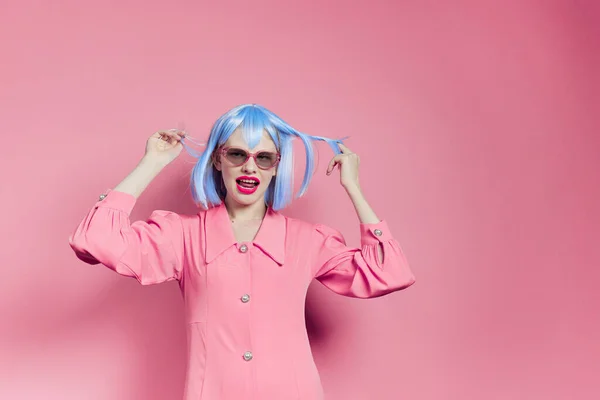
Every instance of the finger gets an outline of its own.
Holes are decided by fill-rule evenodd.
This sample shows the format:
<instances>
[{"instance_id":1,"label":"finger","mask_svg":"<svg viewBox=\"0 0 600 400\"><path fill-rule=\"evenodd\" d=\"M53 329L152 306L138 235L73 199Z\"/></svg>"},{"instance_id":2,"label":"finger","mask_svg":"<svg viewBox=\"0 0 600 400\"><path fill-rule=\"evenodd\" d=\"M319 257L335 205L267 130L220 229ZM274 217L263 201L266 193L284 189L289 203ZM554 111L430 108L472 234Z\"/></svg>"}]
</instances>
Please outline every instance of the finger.
<instances>
[{"instance_id":1,"label":"finger","mask_svg":"<svg viewBox=\"0 0 600 400\"><path fill-rule=\"evenodd\" d=\"M161 134L161 139L170 144L172 143L173 138L171 133L167 131L162 131Z\"/></svg>"},{"instance_id":2,"label":"finger","mask_svg":"<svg viewBox=\"0 0 600 400\"><path fill-rule=\"evenodd\" d=\"M329 160L329 165L327 165L327 173L331 173L329 172L333 171L333 168L338 161L339 156L336 156L332 158L330 162Z\"/></svg>"},{"instance_id":3,"label":"finger","mask_svg":"<svg viewBox=\"0 0 600 400\"><path fill-rule=\"evenodd\" d=\"M327 169L326 168L326 173L327 175L330 174L331 171L336 162L335 158L333 158L329 163Z\"/></svg>"},{"instance_id":4,"label":"finger","mask_svg":"<svg viewBox=\"0 0 600 400\"><path fill-rule=\"evenodd\" d=\"M339 163L335 162L329 167L328 168L326 174L326 175L330 175L335 167L335 166Z\"/></svg>"},{"instance_id":5,"label":"finger","mask_svg":"<svg viewBox=\"0 0 600 400\"><path fill-rule=\"evenodd\" d=\"M161 139L171 144L175 144L182 140L182 136L180 132L180 131L173 129L165 131L159 131L158 134L159 134Z\"/></svg>"},{"instance_id":6,"label":"finger","mask_svg":"<svg viewBox=\"0 0 600 400\"><path fill-rule=\"evenodd\" d=\"M187 134L186 133L184 130L178 129L169 129L168 132L177 134L178 136L183 137Z\"/></svg>"},{"instance_id":7,"label":"finger","mask_svg":"<svg viewBox=\"0 0 600 400\"><path fill-rule=\"evenodd\" d=\"M156 136L159 140L168 141L169 136L163 131L159 131L155 133Z\"/></svg>"},{"instance_id":8,"label":"finger","mask_svg":"<svg viewBox=\"0 0 600 400\"><path fill-rule=\"evenodd\" d=\"M175 134L174 138L175 138L177 142L181 142L185 137L185 132L177 131Z\"/></svg>"},{"instance_id":9,"label":"finger","mask_svg":"<svg viewBox=\"0 0 600 400\"><path fill-rule=\"evenodd\" d=\"M171 129L167 131L164 131L172 137L183 137L187 134L185 132L177 129Z\"/></svg>"},{"instance_id":10,"label":"finger","mask_svg":"<svg viewBox=\"0 0 600 400\"><path fill-rule=\"evenodd\" d=\"M352 153L352 152L347 146L342 143L338 143L338 145L343 154L345 154Z\"/></svg>"},{"instance_id":11,"label":"finger","mask_svg":"<svg viewBox=\"0 0 600 400\"><path fill-rule=\"evenodd\" d=\"M338 155L333 158L332 159L329 164L326 173L329 174L333 171L333 170L336 164L340 163L342 157Z\"/></svg>"}]
</instances>

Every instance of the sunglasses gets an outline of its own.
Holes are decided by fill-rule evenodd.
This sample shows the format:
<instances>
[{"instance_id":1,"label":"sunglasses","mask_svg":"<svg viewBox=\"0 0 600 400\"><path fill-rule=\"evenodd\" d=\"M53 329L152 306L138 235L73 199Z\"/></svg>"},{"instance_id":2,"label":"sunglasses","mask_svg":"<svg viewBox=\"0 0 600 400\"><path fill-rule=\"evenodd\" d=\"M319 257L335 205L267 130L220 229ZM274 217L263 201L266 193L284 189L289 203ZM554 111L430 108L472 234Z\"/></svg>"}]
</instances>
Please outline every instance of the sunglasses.
<instances>
[{"instance_id":1,"label":"sunglasses","mask_svg":"<svg viewBox=\"0 0 600 400\"><path fill-rule=\"evenodd\" d=\"M218 154L223 155L226 160L234 167L240 166L244 164L252 157L259 168L265 170L275 167L281 159L280 153L268 151L260 151L255 153L251 153L243 149L234 147L224 147L218 150Z\"/></svg>"}]
</instances>

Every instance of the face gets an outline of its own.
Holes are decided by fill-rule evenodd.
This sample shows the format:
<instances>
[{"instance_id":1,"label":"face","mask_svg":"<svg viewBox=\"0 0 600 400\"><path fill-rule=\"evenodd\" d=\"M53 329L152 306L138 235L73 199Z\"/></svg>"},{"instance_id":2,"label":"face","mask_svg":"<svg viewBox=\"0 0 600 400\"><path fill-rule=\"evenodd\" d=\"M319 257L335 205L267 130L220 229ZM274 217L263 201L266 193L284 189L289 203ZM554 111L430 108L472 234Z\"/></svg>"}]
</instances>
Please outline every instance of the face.
<instances>
[{"instance_id":1,"label":"face","mask_svg":"<svg viewBox=\"0 0 600 400\"><path fill-rule=\"evenodd\" d=\"M264 195L271 181L276 174L276 166L269 169L262 169L257 166L255 158L251 157L242 165L236 166L223 154L220 154L216 157L215 164L215 168L221 172L229 200L234 201L241 205L248 205L264 201ZM263 131L263 135L260 141L255 148L250 149L244 140L242 135L241 128L237 128L231 135L223 147L231 147L244 150L250 153L256 153L262 151L277 153L276 146L266 131ZM243 160L243 154L240 152L231 152L229 156L233 159L239 158ZM259 157L259 162L263 162L265 157Z\"/></svg>"}]
</instances>

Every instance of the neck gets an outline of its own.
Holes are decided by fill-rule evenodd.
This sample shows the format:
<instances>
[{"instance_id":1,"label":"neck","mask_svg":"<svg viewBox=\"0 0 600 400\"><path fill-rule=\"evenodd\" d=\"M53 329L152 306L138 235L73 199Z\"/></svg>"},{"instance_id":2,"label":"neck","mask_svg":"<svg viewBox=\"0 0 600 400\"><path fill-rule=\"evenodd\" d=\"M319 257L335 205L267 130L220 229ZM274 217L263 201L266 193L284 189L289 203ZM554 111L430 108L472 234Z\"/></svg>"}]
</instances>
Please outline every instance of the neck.
<instances>
[{"instance_id":1,"label":"neck","mask_svg":"<svg viewBox=\"0 0 600 400\"><path fill-rule=\"evenodd\" d=\"M252 204L246 205L240 204L230 199L227 195L224 201L230 220L240 221L253 220L263 219L267 211L267 205L262 201L258 201Z\"/></svg>"}]
</instances>

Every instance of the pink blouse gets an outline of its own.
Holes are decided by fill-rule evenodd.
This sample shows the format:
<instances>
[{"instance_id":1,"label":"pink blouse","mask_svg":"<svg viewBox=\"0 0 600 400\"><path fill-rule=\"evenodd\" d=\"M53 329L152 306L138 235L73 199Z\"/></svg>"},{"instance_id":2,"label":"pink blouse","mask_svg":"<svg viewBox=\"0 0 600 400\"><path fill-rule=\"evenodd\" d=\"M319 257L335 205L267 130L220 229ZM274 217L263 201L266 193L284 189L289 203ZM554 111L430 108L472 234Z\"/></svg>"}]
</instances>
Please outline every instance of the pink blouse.
<instances>
[{"instance_id":1,"label":"pink blouse","mask_svg":"<svg viewBox=\"0 0 600 400\"><path fill-rule=\"evenodd\" d=\"M323 399L323 392L318 372L313 359L305 325L305 297L310 283L315 278L335 293L355 298L374 298L409 287L416 281L400 247L384 221L374 224L360 224L361 248L347 247L342 235L332 228L287 217L269 208L255 239L249 242L237 243L224 205L200 211L195 215L182 215L169 211L155 210L146 221L130 222L129 217L137 198L127 193L109 190L104 198L96 203L69 238L70 245L80 259L89 264L102 264L124 276L133 277L144 286L177 279L184 298L188 352L184 400L293 400L310 400ZM377 249L381 243L383 252L383 263L378 259Z\"/></svg>"}]
</instances>

